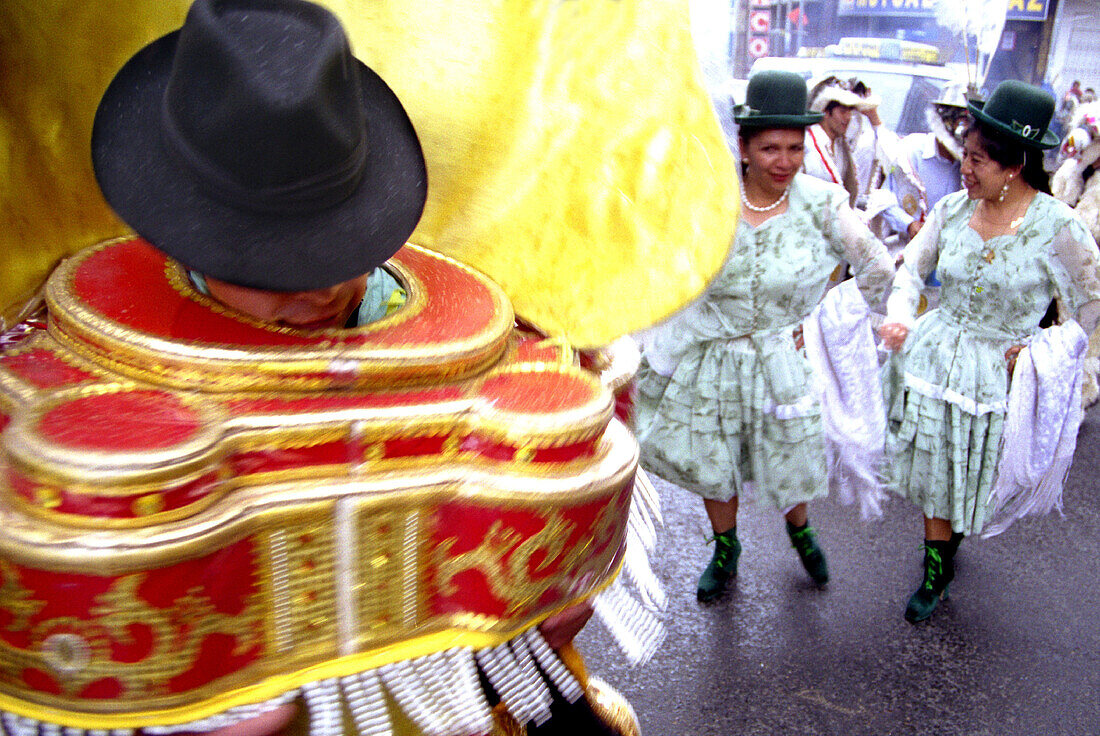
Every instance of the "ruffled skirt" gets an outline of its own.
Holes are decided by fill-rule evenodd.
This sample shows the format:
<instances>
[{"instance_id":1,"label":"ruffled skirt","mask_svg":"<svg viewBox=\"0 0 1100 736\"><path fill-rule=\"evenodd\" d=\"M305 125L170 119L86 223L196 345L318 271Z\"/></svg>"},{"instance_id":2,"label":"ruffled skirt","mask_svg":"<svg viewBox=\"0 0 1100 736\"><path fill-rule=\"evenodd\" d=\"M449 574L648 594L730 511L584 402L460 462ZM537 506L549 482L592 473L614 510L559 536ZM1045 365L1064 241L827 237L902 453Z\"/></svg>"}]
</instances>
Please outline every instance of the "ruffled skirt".
<instances>
[{"instance_id":1,"label":"ruffled skirt","mask_svg":"<svg viewBox=\"0 0 1100 736\"><path fill-rule=\"evenodd\" d=\"M789 338L771 341L773 346L762 352L751 339L713 340L692 345L678 360L671 376L661 376L644 358L638 377L636 415L643 467L661 477L711 500L727 501L750 490L759 501L781 510L828 494L828 485L819 405L811 390L809 366Z\"/></svg>"},{"instance_id":2,"label":"ruffled skirt","mask_svg":"<svg viewBox=\"0 0 1100 736\"><path fill-rule=\"evenodd\" d=\"M904 350L890 358L883 377L888 409L887 447L892 489L918 506L925 516L950 520L953 530L969 535L979 533L988 519L990 494L1000 458L1008 385L1004 354L1007 347L1024 339L980 330L963 325L937 309L917 323Z\"/></svg>"}]
</instances>

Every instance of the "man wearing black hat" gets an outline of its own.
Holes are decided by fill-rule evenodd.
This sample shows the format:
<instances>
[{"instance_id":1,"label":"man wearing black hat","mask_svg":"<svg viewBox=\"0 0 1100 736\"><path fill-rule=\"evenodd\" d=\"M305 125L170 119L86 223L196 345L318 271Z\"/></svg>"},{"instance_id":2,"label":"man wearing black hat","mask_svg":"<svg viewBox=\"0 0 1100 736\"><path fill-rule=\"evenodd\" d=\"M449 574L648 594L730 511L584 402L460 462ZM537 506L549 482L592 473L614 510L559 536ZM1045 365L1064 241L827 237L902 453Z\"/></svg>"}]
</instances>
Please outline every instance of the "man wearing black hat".
<instances>
[{"instance_id":1,"label":"man wearing black hat","mask_svg":"<svg viewBox=\"0 0 1100 736\"><path fill-rule=\"evenodd\" d=\"M128 61L108 87L95 116L92 140L93 168L105 198L122 219L152 245L186 266L194 286L228 308L263 323L296 330L354 327L379 319L405 300L401 285L380 266L403 246L421 217L427 194L427 171L416 133L398 98L380 77L354 56L337 18L319 6L298 0L195 0L181 29L151 43ZM581 700L571 704L555 697L554 719L529 733L612 733ZM540 629L551 646L567 645L592 614L590 606L571 607L544 622ZM285 704L222 730L235 736L257 736L285 729L295 710Z\"/></svg>"},{"instance_id":2,"label":"man wearing black hat","mask_svg":"<svg viewBox=\"0 0 1100 736\"><path fill-rule=\"evenodd\" d=\"M257 318L305 328L343 324L360 303L369 273L403 246L420 217L427 195L426 169L416 134L398 99L381 78L353 56L336 18L319 7L304 3L257 4L248 14L227 12L207 1L194 4L184 26L137 53L114 78L96 113L92 141L94 171L107 200L124 221L155 246L203 276L212 296ZM385 283L375 287L388 300Z\"/></svg>"}]
</instances>

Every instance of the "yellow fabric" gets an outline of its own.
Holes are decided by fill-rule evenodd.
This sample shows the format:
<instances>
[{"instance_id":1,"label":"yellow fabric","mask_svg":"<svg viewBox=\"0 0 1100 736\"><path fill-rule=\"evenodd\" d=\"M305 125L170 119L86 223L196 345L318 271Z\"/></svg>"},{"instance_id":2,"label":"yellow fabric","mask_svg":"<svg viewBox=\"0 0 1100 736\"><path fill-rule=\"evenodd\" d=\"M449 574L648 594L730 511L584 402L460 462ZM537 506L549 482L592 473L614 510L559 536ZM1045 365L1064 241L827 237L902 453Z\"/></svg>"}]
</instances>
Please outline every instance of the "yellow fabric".
<instances>
[{"instance_id":1,"label":"yellow fabric","mask_svg":"<svg viewBox=\"0 0 1100 736\"><path fill-rule=\"evenodd\" d=\"M699 77L689 31L687 0L446 0L332 0L325 2L348 26L354 51L395 89L410 113L425 149L429 173L429 200L413 241L468 262L501 282L521 316L581 347L600 345L666 317L699 293L720 267L732 239L738 200L732 160ZM88 150L94 107L115 70L143 44L181 25L187 0L8 0L0 4L0 158L7 175L0 183L0 312L9 317L63 255L125 230L103 204L91 173Z\"/></svg>"}]
</instances>

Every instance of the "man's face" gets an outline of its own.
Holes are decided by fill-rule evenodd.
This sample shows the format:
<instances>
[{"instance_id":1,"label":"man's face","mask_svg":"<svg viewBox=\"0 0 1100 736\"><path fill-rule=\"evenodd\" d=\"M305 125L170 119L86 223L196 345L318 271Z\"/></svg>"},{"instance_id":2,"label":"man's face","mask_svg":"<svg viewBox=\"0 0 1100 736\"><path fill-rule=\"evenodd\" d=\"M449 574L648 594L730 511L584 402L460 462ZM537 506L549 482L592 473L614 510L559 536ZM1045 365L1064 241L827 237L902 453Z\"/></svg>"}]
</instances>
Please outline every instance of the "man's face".
<instances>
[{"instance_id":1,"label":"man's face","mask_svg":"<svg viewBox=\"0 0 1100 736\"><path fill-rule=\"evenodd\" d=\"M829 110L825 112L821 124L826 133L833 139L844 134L851 120L852 115L855 108L851 106L837 105L833 105Z\"/></svg>"},{"instance_id":2,"label":"man's face","mask_svg":"<svg viewBox=\"0 0 1100 736\"><path fill-rule=\"evenodd\" d=\"M259 320L273 324L307 330L343 327L350 315L362 300L366 289L368 273L354 279L323 289L294 292L276 292L240 286L209 277L205 279L211 297L228 307Z\"/></svg>"}]
</instances>

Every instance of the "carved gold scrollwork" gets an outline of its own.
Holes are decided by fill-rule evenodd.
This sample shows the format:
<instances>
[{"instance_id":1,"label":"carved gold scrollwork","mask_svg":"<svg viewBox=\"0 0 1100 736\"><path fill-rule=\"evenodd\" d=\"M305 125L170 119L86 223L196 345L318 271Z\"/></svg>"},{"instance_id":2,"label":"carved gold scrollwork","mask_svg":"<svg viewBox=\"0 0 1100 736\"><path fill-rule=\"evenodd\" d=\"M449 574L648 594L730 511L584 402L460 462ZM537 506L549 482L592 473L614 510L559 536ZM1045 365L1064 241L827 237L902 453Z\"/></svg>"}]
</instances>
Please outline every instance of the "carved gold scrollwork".
<instances>
[{"instance_id":1,"label":"carved gold scrollwork","mask_svg":"<svg viewBox=\"0 0 1100 736\"><path fill-rule=\"evenodd\" d=\"M549 589L558 588L563 598L578 592L569 589L573 581L604 570L614 549L606 547L617 529L617 515L612 507L605 507L594 522L591 535L568 550L565 546L575 530L575 524L565 519L556 511L549 514L542 529L526 538L514 528L506 527L501 520L494 520L478 547L466 552L451 554L458 538L452 537L442 540L432 553L432 560L437 571L437 581L441 594L450 596L457 593L454 577L471 569L480 572L493 594L507 604L506 615L515 615L531 609ZM539 574L556 568L560 573L543 577ZM592 548L603 548L604 554L592 556Z\"/></svg>"},{"instance_id":2,"label":"carved gold scrollwork","mask_svg":"<svg viewBox=\"0 0 1100 736\"><path fill-rule=\"evenodd\" d=\"M121 577L94 600L87 619L64 617L45 619L32 627L29 621L47 605L44 601L33 600L30 593L19 584L10 565L0 562L4 578L0 591L5 610L15 615L8 630L30 630L32 646L24 650L0 644L0 671L12 672L17 668L29 666L52 672L67 695L74 695L91 683L103 678L113 678L120 683L126 698L164 695L167 681L191 668L199 655L201 644L210 634L223 634L233 637L235 644L233 654L239 655L263 643L257 595L249 599L243 611L236 615L220 614L200 588L193 588L175 600L170 608L162 609L147 604L139 594L146 575L138 574ZM121 662L111 658L111 645L133 646L136 626L150 631L149 650L139 661ZM201 622L198 626L186 627L185 622Z\"/></svg>"}]
</instances>

